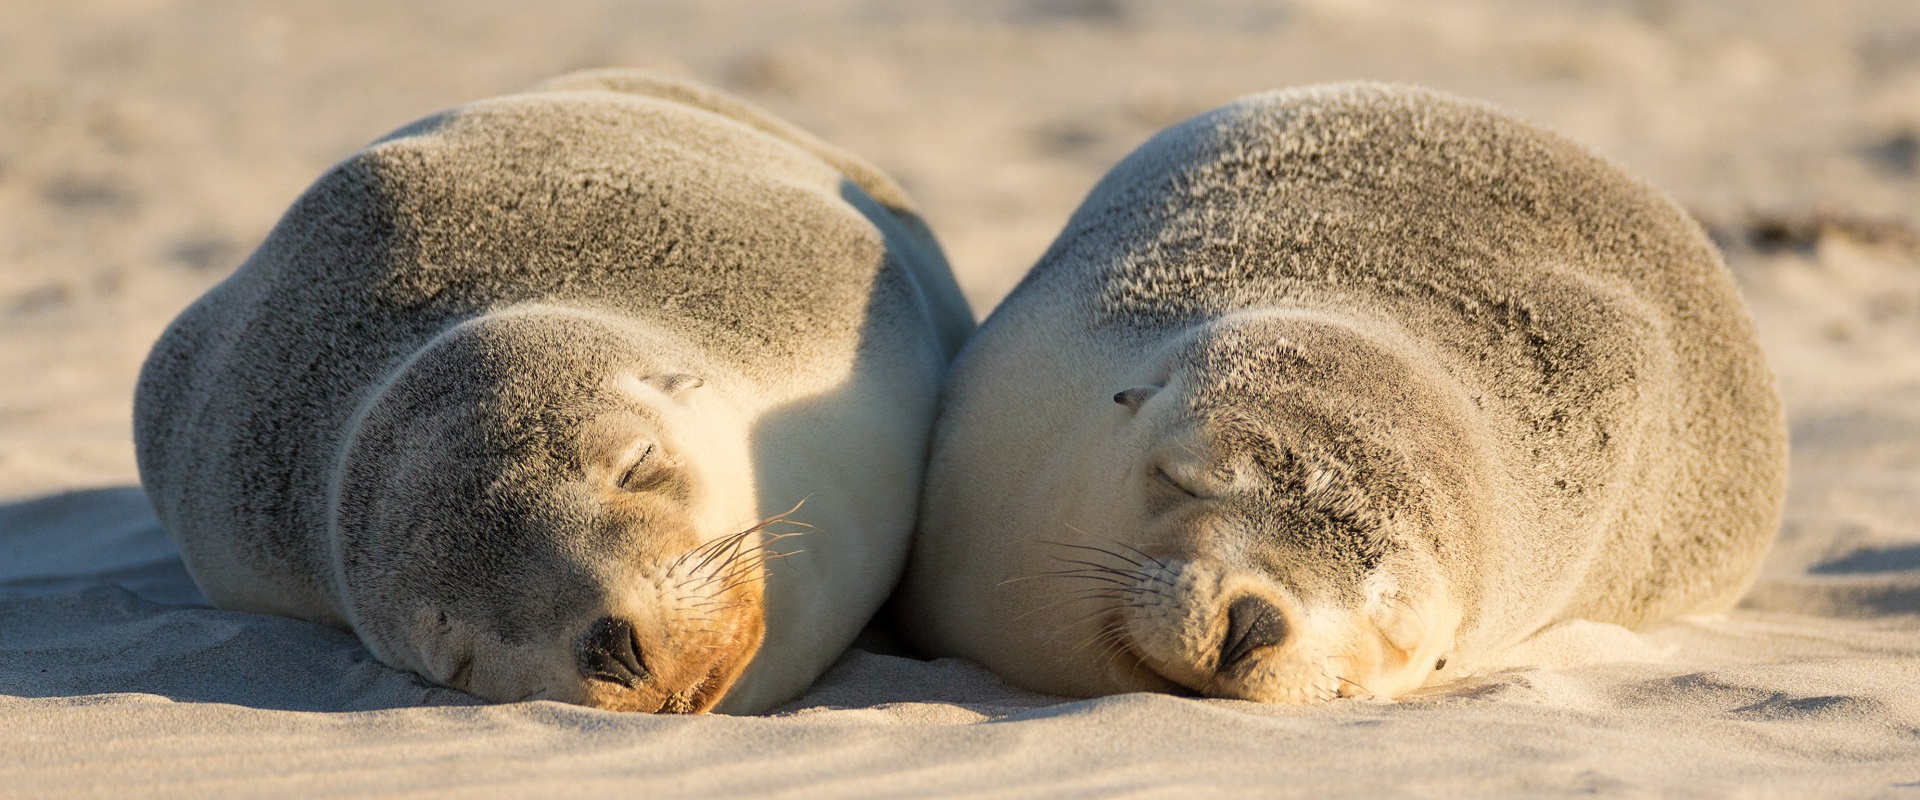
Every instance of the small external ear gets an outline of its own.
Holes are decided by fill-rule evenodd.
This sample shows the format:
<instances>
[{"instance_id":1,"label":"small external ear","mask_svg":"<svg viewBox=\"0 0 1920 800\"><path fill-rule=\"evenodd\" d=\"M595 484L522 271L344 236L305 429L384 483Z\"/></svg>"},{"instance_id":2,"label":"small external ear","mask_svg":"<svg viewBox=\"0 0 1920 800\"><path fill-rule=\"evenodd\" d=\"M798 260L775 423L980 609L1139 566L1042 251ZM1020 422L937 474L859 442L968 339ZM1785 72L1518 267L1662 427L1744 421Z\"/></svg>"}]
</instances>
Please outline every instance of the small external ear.
<instances>
[{"instance_id":1,"label":"small external ear","mask_svg":"<svg viewBox=\"0 0 1920 800\"><path fill-rule=\"evenodd\" d=\"M704 380L696 375L684 373L662 373L648 376L642 380L668 396L676 396L684 391L704 386Z\"/></svg>"},{"instance_id":2,"label":"small external ear","mask_svg":"<svg viewBox=\"0 0 1920 800\"><path fill-rule=\"evenodd\" d=\"M1162 388L1157 386L1140 386L1121 391L1112 396L1113 401L1136 411L1140 408L1143 403Z\"/></svg>"}]
</instances>

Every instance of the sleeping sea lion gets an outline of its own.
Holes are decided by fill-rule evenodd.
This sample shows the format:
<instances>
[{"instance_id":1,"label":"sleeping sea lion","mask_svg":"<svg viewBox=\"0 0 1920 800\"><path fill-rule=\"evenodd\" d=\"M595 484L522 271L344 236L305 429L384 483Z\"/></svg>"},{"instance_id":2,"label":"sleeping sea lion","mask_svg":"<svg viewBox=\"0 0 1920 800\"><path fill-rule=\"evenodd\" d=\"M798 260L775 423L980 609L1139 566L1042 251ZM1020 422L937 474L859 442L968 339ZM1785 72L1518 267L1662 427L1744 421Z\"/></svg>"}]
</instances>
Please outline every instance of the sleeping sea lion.
<instances>
[{"instance_id":1,"label":"sleeping sea lion","mask_svg":"<svg viewBox=\"0 0 1920 800\"><path fill-rule=\"evenodd\" d=\"M304 192L247 262L178 317L149 354L136 395L136 438L143 485L201 588L220 607L285 615L352 629L380 660L494 701L548 699L630 711L763 711L799 693L842 652L887 595L904 562L935 399L948 362L973 322L936 243L898 186L874 168L750 106L687 82L635 72L601 71L569 75L526 93L473 103L408 125L344 160ZM812 526L802 547L769 549L764 545Z\"/></svg>"},{"instance_id":2,"label":"sleeping sea lion","mask_svg":"<svg viewBox=\"0 0 1920 800\"><path fill-rule=\"evenodd\" d=\"M1729 608L1752 581L1781 517L1787 447L1781 402L1733 280L1703 230L1667 197L1581 146L1485 105L1411 87L1345 84L1253 95L1175 126L1135 150L1096 186L1051 248L964 348L945 389L914 552L899 600L899 628L928 653L971 658L1032 690L1086 696L1144 689L1295 704L1348 696L1394 697L1446 678L1557 620L1579 618L1630 625Z\"/></svg>"}]
</instances>

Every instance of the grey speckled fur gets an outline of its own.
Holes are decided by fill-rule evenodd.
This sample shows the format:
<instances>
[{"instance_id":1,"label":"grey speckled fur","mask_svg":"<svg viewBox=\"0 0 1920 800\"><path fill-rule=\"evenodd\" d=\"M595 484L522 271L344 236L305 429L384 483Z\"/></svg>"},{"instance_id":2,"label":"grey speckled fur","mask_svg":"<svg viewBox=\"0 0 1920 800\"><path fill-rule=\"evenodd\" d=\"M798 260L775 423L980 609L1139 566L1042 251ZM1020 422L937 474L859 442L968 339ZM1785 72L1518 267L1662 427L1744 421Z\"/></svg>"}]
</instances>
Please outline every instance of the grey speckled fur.
<instances>
[{"instance_id":1,"label":"grey speckled fur","mask_svg":"<svg viewBox=\"0 0 1920 800\"><path fill-rule=\"evenodd\" d=\"M1662 194L1578 145L1487 106L1409 87L1349 84L1253 95L1164 131L1123 161L1092 191L1045 256L985 323L956 364L943 404L916 553L905 590L908 627L929 650L979 659L1034 687L1084 694L1125 688L1075 683L1067 656L1008 655L1006 648L1052 646L1011 632L1020 603L987 603L953 614L958 598L1007 593L991 584L1037 568L1023 538L1073 538L1033 505L1066 504L1079 492L1045 488L1074 452L1077 420L1115 412L1105 396L1136 381L1125 370L1168 339L1251 308L1333 323L1282 323L1271 335L1243 328L1189 347L1176 368L1196 381L1184 397L1190 414L1237 406L1252 419L1235 451L1255 450L1265 490L1232 513L1288 552L1265 562L1313 562L1297 579L1329 581L1354 591L1399 535L1431 547L1465 611L1459 648L1498 647L1553 621L1575 617L1630 624L1729 608L1750 583L1778 525L1785 480L1785 426L1777 391L1732 278L1699 226ZM1330 489L1307 491L1305 468L1335 473ZM1149 548L1167 545L1109 529L1104 536ZM1008 504L1027 483L1044 487Z\"/></svg>"},{"instance_id":2,"label":"grey speckled fur","mask_svg":"<svg viewBox=\"0 0 1920 800\"><path fill-rule=\"evenodd\" d=\"M819 442L833 459L900 461L916 476L941 370L973 323L935 242L899 188L878 170L746 105L683 81L636 72L600 71L567 76L525 93L471 104L409 125L336 165L304 193L240 270L181 314L155 346L142 372L136 399L136 442L144 487L205 591L223 606L291 615L344 626L356 621L355 600L340 596L327 528L337 473L357 475L345 453L358 414L428 413L484 439L481 405L524 418L508 438L563 428L589 404L595 387L568 383L615 365L622 337L590 319L632 320L677 334L720 361L766 406L795 409L794 426L807 422L808 402L837 392L882 398L911 433L875 455L853 451L859 442ZM513 576L512 564L543 546L515 539L513 515L475 497L499 485L405 473L403 465L367 477L412 484L403 501L430 505L424 519L462 521L462 537L369 569L402 572L407 559L442 558L449 565L423 577L448 605L573 603L565 573L593 560L592 530L547 546L548 572ZM534 307L567 310L590 322L525 325L507 312ZM421 447L425 432L403 425L368 447ZM452 354L405 375L409 361L435 341ZM362 624L361 635L382 655L396 645ZM890 575L848 576L884 585L864 590L877 606ZM858 630L858 618L829 625L828 638ZM913 499L892 510L903 538ZM781 510L801 497L763 497L765 508ZM560 453L547 468L580 471ZM534 613L533 625L565 616L550 610ZM476 443L475 460L499 455ZM381 503L350 492L342 502Z\"/></svg>"}]
</instances>

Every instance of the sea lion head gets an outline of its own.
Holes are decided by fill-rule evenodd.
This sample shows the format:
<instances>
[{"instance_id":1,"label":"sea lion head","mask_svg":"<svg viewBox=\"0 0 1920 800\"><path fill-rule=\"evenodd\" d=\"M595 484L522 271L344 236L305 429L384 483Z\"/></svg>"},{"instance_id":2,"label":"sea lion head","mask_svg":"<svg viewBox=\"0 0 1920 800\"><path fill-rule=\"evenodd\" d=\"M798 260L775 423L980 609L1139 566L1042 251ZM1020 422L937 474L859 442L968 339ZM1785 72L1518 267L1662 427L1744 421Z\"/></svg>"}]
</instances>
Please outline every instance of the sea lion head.
<instances>
[{"instance_id":1,"label":"sea lion head","mask_svg":"<svg viewBox=\"0 0 1920 800\"><path fill-rule=\"evenodd\" d=\"M1056 628L1075 632L1050 637L1056 664L1079 675L1074 682L1111 691L1160 690L1271 702L1307 703L1343 696L1393 697L1422 685L1443 664L1463 615L1439 543L1460 540L1446 529L1468 523L1460 485L1472 479L1456 414L1439 389L1398 350L1337 321L1255 315L1214 321L1168 347L1148 381L1100 398L1092 462L1076 476L1062 535L1052 544L1052 568L1029 583L1057 588L1071 600L1048 611Z\"/></svg>"},{"instance_id":2,"label":"sea lion head","mask_svg":"<svg viewBox=\"0 0 1920 800\"><path fill-rule=\"evenodd\" d=\"M717 704L752 659L765 632L762 603L763 524L758 524L742 424L712 380L653 335L643 335L616 317L567 309L537 308L482 316L444 332L407 360L360 413L338 467L332 521L337 588L359 635L384 661L491 700L549 699L618 710L698 713Z\"/></svg>"}]
</instances>

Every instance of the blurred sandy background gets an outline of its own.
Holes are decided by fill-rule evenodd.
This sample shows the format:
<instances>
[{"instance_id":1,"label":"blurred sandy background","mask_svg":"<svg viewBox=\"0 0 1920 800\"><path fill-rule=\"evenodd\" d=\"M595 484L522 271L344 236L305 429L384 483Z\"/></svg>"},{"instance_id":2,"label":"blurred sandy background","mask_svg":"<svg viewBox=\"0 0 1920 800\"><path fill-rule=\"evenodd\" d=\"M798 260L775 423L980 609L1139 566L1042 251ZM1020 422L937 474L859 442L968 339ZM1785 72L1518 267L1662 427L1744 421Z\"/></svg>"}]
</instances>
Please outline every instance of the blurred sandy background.
<instances>
[{"instance_id":1,"label":"blurred sandy background","mask_svg":"<svg viewBox=\"0 0 1920 800\"><path fill-rule=\"evenodd\" d=\"M984 315L1042 251L1084 193L1113 162L1162 126L1247 92L1347 78L1415 82L1495 102L1592 145L1676 195L1727 249L1787 395L1795 446L1787 525L1759 586L1730 623L1573 637L1575 648L1663 665L1502 673L1449 698L1377 711L1351 704L1304 714L1137 696L1065 706L1004 690L970 667L855 654L797 707L802 721L707 721L702 747L758 736L802 754L826 741L869 769L899 769L956 788L976 779L966 759L1026 740L1108 739L1075 757L1007 757L1031 778L1079 764L1082 791L1107 794L1127 753L1158 753L1175 729L1190 748L1150 779L1184 785L1201 768L1277 787L1265 769L1317 770L1319 792L1413 773L1427 789L1624 786L1697 777L1690 792L1718 794L1710 776L1788 775L1775 791L1830 789L1834 770L1868 769L1862 793L1920 787L1920 780L1920 411L1920 3L1913 0L1681 0L1150 2L1138 0L824 0L820 2L243 2L239 0L8 0L0 5L0 500L137 482L128 427L130 396L140 360L167 320L241 261L309 180L363 143L436 109L513 91L577 67L638 65L692 76L741 95L882 166L920 200L977 312ZM447 730L499 730L497 749L601 747L600 772L682 762L674 749L609 750L605 730L666 731L663 723L569 710L487 710L452 724L425 711L348 736L320 717L253 718L230 706L162 713L152 696L331 711L430 702L408 679L370 666L352 641L308 632L275 656L285 621L231 620L207 609L173 629L169 645L240 672L264 657L308 673L311 648L353 668L311 680L310 694L260 700L249 682L193 684L183 655L125 659L174 608L76 589L64 598L0 606L0 695L13 734L0 737L0 754L62 767L39 775L50 787L96 750L36 746L35 741L113 739L105 771L136 782L157 763L128 756L169 741L206 749L164 763L191 779L233 771L237 731L291 725L263 748L324 771L343 757L305 748L334 735L352 755L390 765L386 787L406 786L410 761L454 751L375 749L374 744L439 735L469 760L448 778L471 782L515 768ZM118 531L144 531L139 558L173 571L134 492L0 507L0 524L72 538L73 553L110 551ZM40 541L0 533L0 579L64 569ZM1037 726L948 735L904 724L1024 718ZM1287 743L1292 762L1249 761L1232 749L1265 735ZM720 786L762 775L708 769L684 786ZM70 645L109 653L81 667L44 655ZM111 691L133 705L82 708ZM97 627L66 637L61 614ZM934 750L887 750L898 735ZM1365 756L1395 746L1391 770Z\"/></svg>"},{"instance_id":2,"label":"blurred sandy background","mask_svg":"<svg viewBox=\"0 0 1920 800\"><path fill-rule=\"evenodd\" d=\"M925 208L978 312L984 315L1042 250L1085 191L1117 159L1162 126L1247 92L1346 78L1416 82L1500 103L1599 148L1677 196L1723 236L1742 240L1759 220L1762 243L1785 255L1811 254L1820 212L1863 221L1920 224L1920 4L1908 0L1707 2L1596 0L1389 3L1372 0L1151 3L1134 0L824 0L820 2L243 2L239 0L12 0L0 5L0 436L0 497L133 480L127 404L139 360L168 318L243 259L294 196L333 161L404 122L465 101L514 91L572 68L640 65L693 76L738 93L875 162L902 180ZM1912 335L1920 321L1920 281L1904 269L1864 318L1819 319L1832 337L1873 341L1889 323ZM1747 273L1759 259L1733 254Z\"/></svg>"}]
</instances>

